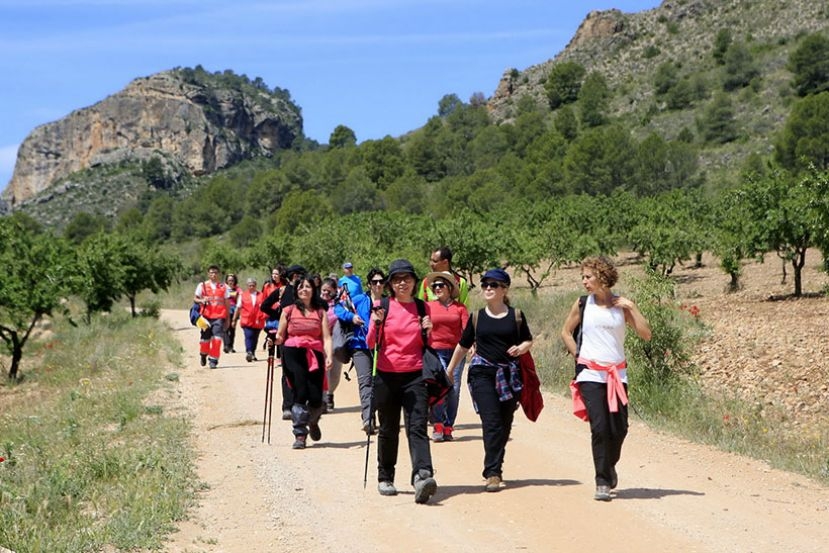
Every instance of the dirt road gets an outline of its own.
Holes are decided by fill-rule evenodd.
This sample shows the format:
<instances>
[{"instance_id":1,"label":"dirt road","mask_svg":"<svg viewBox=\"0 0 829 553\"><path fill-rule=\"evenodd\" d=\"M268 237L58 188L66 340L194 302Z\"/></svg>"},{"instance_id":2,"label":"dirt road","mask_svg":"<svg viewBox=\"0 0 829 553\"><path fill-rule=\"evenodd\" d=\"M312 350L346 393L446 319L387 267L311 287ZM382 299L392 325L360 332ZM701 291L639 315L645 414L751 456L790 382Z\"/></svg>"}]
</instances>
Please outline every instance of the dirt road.
<instances>
[{"instance_id":1,"label":"dirt road","mask_svg":"<svg viewBox=\"0 0 829 553\"><path fill-rule=\"evenodd\" d=\"M536 424L518 414L505 461L505 487L498 493L485 493L480 475L483 455L479 423L464 389L455 442L431 445L439 489L429 505L416 505L407 479L410 467L405 436L401 438L396 497L381 497L376 490L376 442L372 439L368 486L362 488L366 440L360 429L356 381L342 381L336 395L336 410L321 419L322 440L302 451L293 451L289 423L280 420L277 403L270 445L261 443L266 362L245 363L243 353L225 355L216 371L198 367L197 332L188 324L186 311L167 311L162 314L180 338L189 362L181 372L177 398L194 418L199 477L207 484L191 520L181 525L166 550L179 553L224 552L433 552L445 549L460 553L582 551L612 550L616 552L823 552L829 549L829 490L803 477L771 469L763 463L720 452L651 431L634 416L619 468L619 487L611 503L595 502L588 426L571 415L566 400L545 395L546 407Z\"/></svg>"}]
</instances>

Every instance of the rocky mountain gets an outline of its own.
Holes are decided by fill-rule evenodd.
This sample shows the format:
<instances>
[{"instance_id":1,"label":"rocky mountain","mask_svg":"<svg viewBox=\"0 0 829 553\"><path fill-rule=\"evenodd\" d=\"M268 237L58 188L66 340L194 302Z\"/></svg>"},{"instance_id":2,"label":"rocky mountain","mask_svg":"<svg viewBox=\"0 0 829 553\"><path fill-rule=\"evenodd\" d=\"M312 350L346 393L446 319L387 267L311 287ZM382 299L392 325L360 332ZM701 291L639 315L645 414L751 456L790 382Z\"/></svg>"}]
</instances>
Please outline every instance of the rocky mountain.
<instances>
[{"instance_id":1,"label":"rocky mountain","mask_svg":"<svg viewBox=\"0 0 829 553\"><path fill-rule=\"evenodd\" d=\"M554 57L522 70L511 68L506 70L488 104L492 118L497 122L509 122L515 117L520 99L529 95L542 109L549 109L544 85L552 68L561 62L574 62L583 66L587 73L598 72L603 76L612 92L608 113L622 119L635 135L642 137L653 131L670 141L685 128L694 129L705 108L718 91L722 91L727 69L713 55L718 34L728 30L731 42L743 44L758 73L749 86L732 92L740 138L729 144L707 145L700 154L702 164L710 174L718 174L737 166L740 160L753 153L769 155L777 132L783 125L794 96L787 64L789 54L803 35L829 30L829 2L812 0L665 0L656 8L636 13L624 13L618 10L596 11L589 13L565 48ZM702 97L679 110L654 91L657 72L667 64L673 65L677 78L704 90Z\"/></svg>"},{"instance_id":2,"label":"rocky mountain","mask_svg":"<svg viewBox=\"0 0 829 553\"><path fill-rule=\"evenodd\" d=\"M75 188L83 182L72 182L71 175L96 167L137 166L154 158L160 161L162 170L200 175L208 174L244 159L271 155L278 150L290 147L296 138L302 136L302 120L299 108L292 103L286 91L269 89L258 79L253 81L229 72L211 74L200 68L192 69L174 69L134 80L123 90L89 107L77 110L60 120L36 128L21 145L13 176L2 198L14 209L48 190L51 197Z\"/></svg>"}]
</instances>

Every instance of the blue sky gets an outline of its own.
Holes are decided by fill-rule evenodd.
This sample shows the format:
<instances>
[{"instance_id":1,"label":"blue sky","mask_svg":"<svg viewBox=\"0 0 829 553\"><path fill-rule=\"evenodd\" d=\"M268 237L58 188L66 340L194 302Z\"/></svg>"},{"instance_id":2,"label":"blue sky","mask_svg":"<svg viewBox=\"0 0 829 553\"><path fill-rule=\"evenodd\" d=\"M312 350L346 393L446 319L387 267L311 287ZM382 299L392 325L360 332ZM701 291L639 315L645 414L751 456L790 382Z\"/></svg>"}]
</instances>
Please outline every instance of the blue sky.
<instances>
[{"instance_id":1,"label":"blue sky","mask_svg":"<svg viewBox=\"0 0 829 553\"><path fill-rule=\"evenodd\" d=\"M324 144L339 123L353 129L359 141L399 135L422 126L437 110L437 103L444 94L455 93L466 102L475 91L490 97L506 68L523 69L554 57L567 43L589 11L614 8L633 13L659 6L659 0L586 0L582 2L542 0L195 0L0 0L0 127L0 190L10 181L18 145L36 126L56 120L76 109L89 106L124 88L132 79L175 67L201 65L210 72L228 69L288 90L302 110L306 135Z\"/></svg>"}]
</instances>

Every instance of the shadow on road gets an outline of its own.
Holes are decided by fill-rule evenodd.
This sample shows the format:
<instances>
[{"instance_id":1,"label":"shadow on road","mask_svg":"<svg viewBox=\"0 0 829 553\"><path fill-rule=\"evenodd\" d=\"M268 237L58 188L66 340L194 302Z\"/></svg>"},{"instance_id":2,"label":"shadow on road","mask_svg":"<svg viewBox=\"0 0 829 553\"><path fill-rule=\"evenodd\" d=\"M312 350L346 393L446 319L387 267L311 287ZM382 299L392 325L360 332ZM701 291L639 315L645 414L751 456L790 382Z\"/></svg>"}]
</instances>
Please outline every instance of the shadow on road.
<instances>
[{"instance_id":1,"label":"shadow on road","mask_svg":"<svg viewBox=\"0 0 829 553\"><path fill-rule=\"evenodd\" d=\"M704 496L704 493L690 490L660 489L640 488L628 488L615 491L615 497L619 499L658 499L669 496L676 495L685 495Z\"/></svg>"}]
</instances>

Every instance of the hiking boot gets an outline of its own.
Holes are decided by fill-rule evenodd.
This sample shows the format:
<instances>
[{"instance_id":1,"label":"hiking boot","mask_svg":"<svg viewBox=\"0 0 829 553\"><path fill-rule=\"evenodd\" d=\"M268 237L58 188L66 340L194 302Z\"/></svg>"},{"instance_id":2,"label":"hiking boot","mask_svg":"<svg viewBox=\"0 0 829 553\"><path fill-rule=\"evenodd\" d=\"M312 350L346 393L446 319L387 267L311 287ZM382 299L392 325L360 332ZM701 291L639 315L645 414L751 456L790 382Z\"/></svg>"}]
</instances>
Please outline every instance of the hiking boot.
<instances>
[{"instance_id":1,"label":"hiking boot","mask_svg":"<svg viewBox=\"0 0 829 553\"><path fill-rule=\"evenodd\" d=\"M444 429L443 433L444 441L453 441L454 437L453 436L453 427L445 425L444 424Z\"/></svg>"},{"instance_id":2,"label":"hiking boot","mask_svg":"<svg viewBox=\"0 0 829 553\"><path fill-rule=\"evenodd\" d=\"M394 496L398 493L396 488L391 481L382 481L378 483L378 491L380 495L387 496Z\"/></svg>"},{"instance_id":3,"label":"hiking boot","mask_svg":"<svg viewBox=\"0 0 829 553\"><path fill-rule=\"evenodd\" d=\"M316 442L320 440L322 436L321 430L319 424L315 423L309 423L309 435L312 440Z\"/></svg>"},{"instance_id":4,"label":"hiking boot","mask_svg":"<svg viewBox=\"0 0 829 553\"><path fill-rule=\"evenodd\" d=\"M306 436L305 436L300 435L295 437L295 440L292 446L292 449L305 449L306 445Z\"/></svg>"},{"instance_id":5,"label":"hiking boot","mask_svg":"<svg viewBox=\"0 0 829 553\"><path fill-rule=\"evenodd\" d=\"M230 348L225 347L224 346L223 351L225 354L229 354L230 352Z\"/></svg>"},{"instance_id":6,"label":"hiking boot","mask_svg":"<svg viewBox=\"0 0 829 553\"><path fill-rule=\"evenodd\" d=\"M415 502L419 504L424 504L428 502L431 497L437 490L437 481L426 471L421 471L414 477L415 498Z\"/></svg>"},{"instance_id":7,"label":"hiking boot","mask_svg":"<svg viewBox=\"0 0 829 553\"><path fill-rule=\"evenodd\" d=\"M200 364L202 367L206 366L207 362L207 355L205 354L200 354Z\"/></svg>"},{"instance_id":8,"label":"hiking boot","mask_svg":"<svg viewBox=\"0 0 829 553\"><path fill-rule=\"evenodd\" d=\"M210 369L216 369L218 365L218 362L214 360L209 360L209 364L208 365Z\"/></svg>"},{"instance_id":9,"label":"hiking boot","mask_svg":"<svg viewBox=\"0 0 829 553\"><path fill-rule=\"evenodd\" d=\"M500 490L502 479L498 476L494 475L486 478L485 491L488 492L497 492Z\"/></svg>"},{"instance_id":10,"label":"hiking boot","mask_svg":"<svg viewBox=\"0 0 829 553\"><path fill-rule=\"evenodd\" d=\"M288 409L282 411L282 420L288 420L288 421L292 420L292 414L290 409Z\"/></svg>"},{"instance_id":11,"label":"hiking boot","mask_svg":"<svg viewBox=\"0 0 829 553\"><path fill-rule=\"evenodd\" d=\"M246 361L250 363L251 362L255 359L254 354L251 352L247 352L246 355Z\"/></svg>"},{"instance_id":12,"label":"hiking boot","mask_svg":"<svg viewBox=\"0 0 829 553\"><path fill-rule=\"evenodd\" d=\"M617 487L618 483L618 476L615 467L611 467L611 476L610 489L614 489Z\"/></svg>"},{"instance_id":13,"label":"hiking boot","mask_svg":"<svg viewBox=\"0 0 829 553\"><path fill-rule=\"evenodd\" d=\"M444 442L444 428L443 424L439 423L435 423L433 428L432 439L433 442Z\"/></svg>"},{"instance_id":14,"label":"hiking boot","mask_svg":"<svg viewBox=\"0 0 829 553\"><path fill-rule=\"evenodd\" d=\"M595 492L594 499L598 501L610 501L611 499L610 491L610 487L606 485L598 485Z\"/></svg>"}]
</instances>

